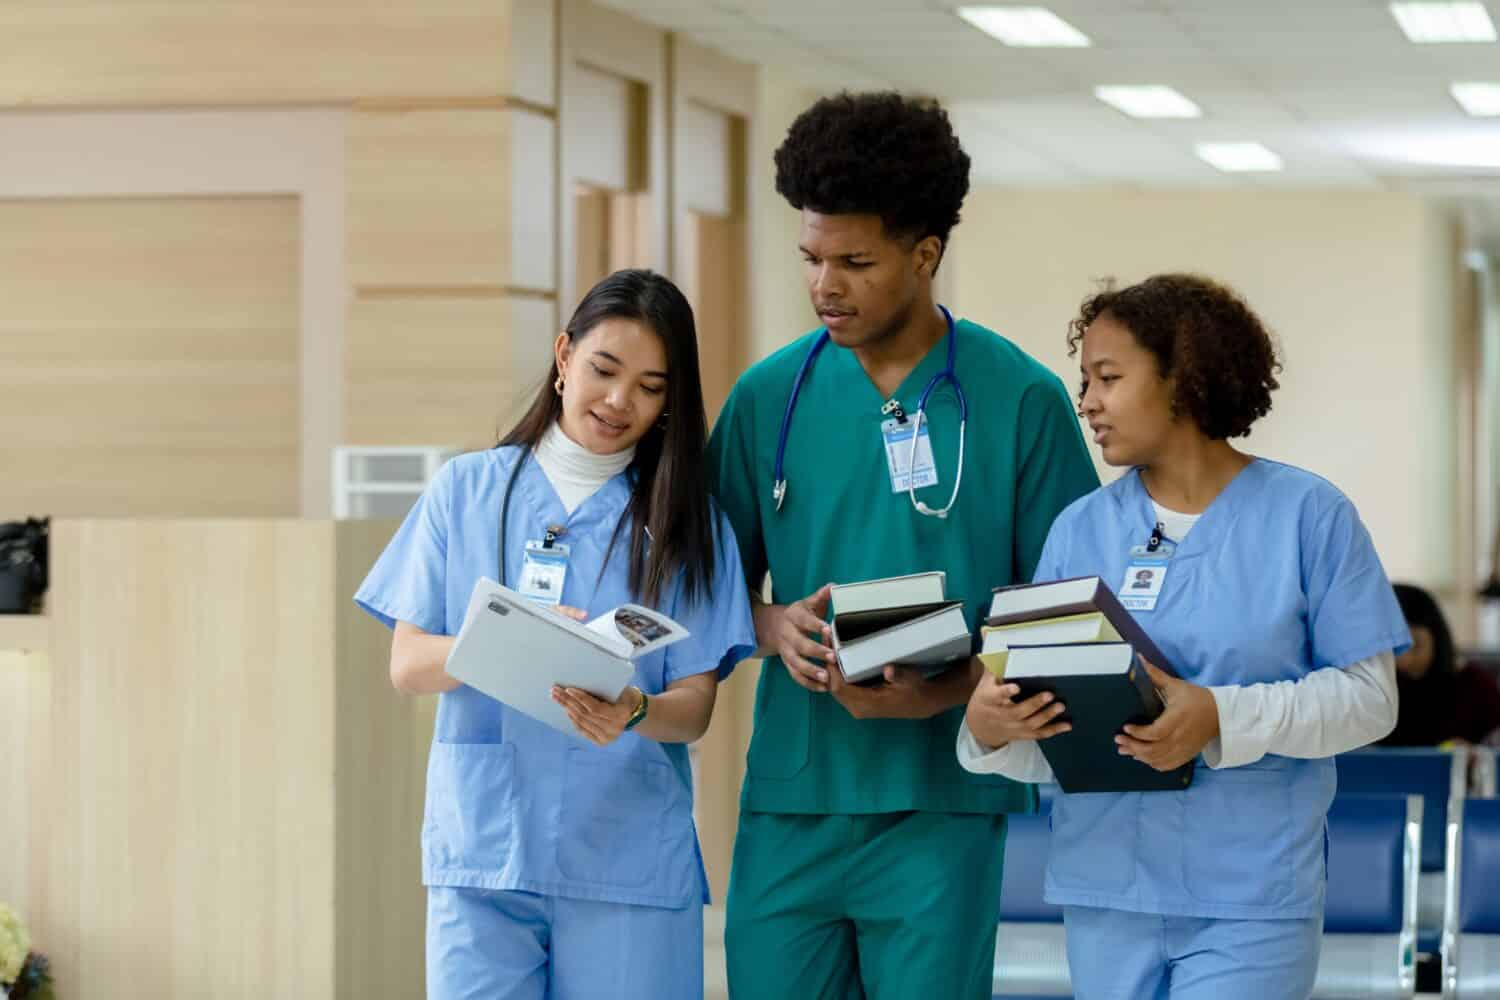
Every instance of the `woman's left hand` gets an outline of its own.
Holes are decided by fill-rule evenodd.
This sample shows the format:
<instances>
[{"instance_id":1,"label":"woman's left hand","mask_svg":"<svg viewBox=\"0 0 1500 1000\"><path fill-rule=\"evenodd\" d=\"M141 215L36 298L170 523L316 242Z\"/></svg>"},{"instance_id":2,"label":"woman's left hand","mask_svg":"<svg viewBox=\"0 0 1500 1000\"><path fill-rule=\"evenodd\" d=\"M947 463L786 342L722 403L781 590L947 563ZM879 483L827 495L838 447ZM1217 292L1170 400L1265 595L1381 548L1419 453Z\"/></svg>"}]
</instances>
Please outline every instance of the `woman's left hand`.
<instances>
[{"instance_id":1,"label":"woman's left hand","mask_svg":"<svg viewBox=\"0 0 1500 1000\"><path fill-rule=\"evenodd\" d=\"M583 736L598 746L606 746L619 738L634 711L641 694L634 685L627 687L616 702L608 702L578 688L553 686L552 699L563 707L574 725Z\"/></svg>"},{"instance_id":2,"label":"woman's left hand","mask_svg":"<svg viewBox=\"0 0 1500 1000\"><path fill-rule=\"evenodd\" d=\"M1170 771L1192 760L1220 733L1217 703L1209 689L1167 674L1141 656L1140 661L1165 702L1164 712L1149 725L1126 725L1115 740L1120 754L1133 757L1159 771Z\"/></svg>"}]
</instances>

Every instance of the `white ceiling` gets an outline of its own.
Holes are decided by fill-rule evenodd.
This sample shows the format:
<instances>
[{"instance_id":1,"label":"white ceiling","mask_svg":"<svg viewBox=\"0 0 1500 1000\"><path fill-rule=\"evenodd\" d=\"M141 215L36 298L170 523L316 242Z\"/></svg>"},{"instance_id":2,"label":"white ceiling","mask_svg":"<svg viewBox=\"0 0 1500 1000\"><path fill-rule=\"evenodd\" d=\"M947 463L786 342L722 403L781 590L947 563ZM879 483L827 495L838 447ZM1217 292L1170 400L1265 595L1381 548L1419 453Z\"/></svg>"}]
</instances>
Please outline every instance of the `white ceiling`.
<instances>
[{"instance_id":1,"label":"white ceiling","mask_svg":"<svg viewBox=\"0 0 1500 1000\"><path fill-rule=\"evenodd\" d=\"M935 95L947 103L974 164L975 182L1016 186L1122 185L1160 187L1415 187L1479 205L1500 195L1500 119L1470 119L1451 99L1447 86L1457 80L1500 80L1500 44L1413 45L1404 38L1382 0L1025 0L1051 9L1092 38L1093 47L1078 49L1007 48L957 18L954 0L603 0L612 6L745 61L784 69L815 86L834 88L890 87ZM1137 121L1101 104L1091 95L1095 85L1157 83L1173 86L1204 108L1201 120ZM1282 174L1226 176L1196 158L1193 144L1208 141L1259 141L1286 161ZM1490 16L1500 25L1500 0L1489 0ZM1457 158L1470 165L1447 166L1432 162Z\"/></svg>"}]
</instances>

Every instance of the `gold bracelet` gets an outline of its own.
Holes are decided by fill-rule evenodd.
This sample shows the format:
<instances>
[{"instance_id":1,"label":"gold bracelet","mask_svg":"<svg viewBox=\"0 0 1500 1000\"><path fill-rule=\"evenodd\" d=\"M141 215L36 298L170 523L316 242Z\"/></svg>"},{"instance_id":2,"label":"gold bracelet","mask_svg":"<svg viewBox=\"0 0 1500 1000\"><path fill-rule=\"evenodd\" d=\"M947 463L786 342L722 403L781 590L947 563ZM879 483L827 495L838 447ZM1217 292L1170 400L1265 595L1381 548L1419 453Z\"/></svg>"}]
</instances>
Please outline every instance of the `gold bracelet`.
<instances>
[{"instance_id":1,"label":"gold bracelet","mask_svg":"<svg viewBox=\"0 0 1500 1000\"><path fill-rule=\"evenodd\" d=\"M639 700L624 728L627 731L633 728L645 719L648 707L648 697L643 689L635 687L639 695Z\"/></svg>"}]
</instances>

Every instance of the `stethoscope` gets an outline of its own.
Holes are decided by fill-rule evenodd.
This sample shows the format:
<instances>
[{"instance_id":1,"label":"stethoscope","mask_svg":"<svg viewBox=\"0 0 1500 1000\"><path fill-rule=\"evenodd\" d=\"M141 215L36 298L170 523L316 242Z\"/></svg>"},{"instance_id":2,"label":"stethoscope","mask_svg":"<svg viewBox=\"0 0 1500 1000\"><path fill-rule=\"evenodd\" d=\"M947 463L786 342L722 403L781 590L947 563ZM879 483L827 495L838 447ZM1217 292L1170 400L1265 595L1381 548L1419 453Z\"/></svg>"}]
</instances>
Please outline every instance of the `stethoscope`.
<instances>
[{"instance_id":1,"label":"stethoscope","mask_svg":"<svg viewBox=\"0 0 1500 1000\"><path fill-rule=\"evenodd\" d=\"M946 505L936 511L915 497L915 475L908 475L908 497L917 513L945 519L957 500L963 469L967 407L965 395L955 371L956 343L954 319L946 308L938 305L946 322L947 350L947 363L945 368L930 379L919 398L912 434L908 470L913 468L926 407L932 393L944 381L951 383L960 408L959 447L953 488ZM817 336L802 363L794 381L780 426L774 470L773 497L777 512L781 510L788 488L784 470L784 456L794 409L813 362L831 338L826 326ZM895 412L899 421L905 418L893 400L883 407L883 413Z\"/></svg>"},{"instance_id":2,"label":"stethoscope","mask_svg":"<svg viewBox=\"0 0 1500 1000\"><path fill-rule=\"evenodd\" d=\"M504 587L506 583L506 528L513 490L522 467L530 457L532 449L531 445L523 444L519 455L509 475L503 496L499 521L498 550L499 583ZM565 530L563 525L549 525L544 535L544 546L550 549Z\"/></svg>"},{"instance_id":3,"label":"stethoscope","mask_svg":"<svg viewBox=\"0 0 1500 1000\"><path fill-rule=\"evenodd\" d=\"M506 527L513 492L522 467L530 458L533 449L531 445L523 444L519 455L508 477L504 493L500 512L497 550L499 582L503 587L506 583ZM543 534L542 545L543 549L551 549L566 532L566 524L548 524ZM634 483L634 471L627 472ZM651 540L651 532L647 529L647 539Z\"/></svg>"}]
</instances>

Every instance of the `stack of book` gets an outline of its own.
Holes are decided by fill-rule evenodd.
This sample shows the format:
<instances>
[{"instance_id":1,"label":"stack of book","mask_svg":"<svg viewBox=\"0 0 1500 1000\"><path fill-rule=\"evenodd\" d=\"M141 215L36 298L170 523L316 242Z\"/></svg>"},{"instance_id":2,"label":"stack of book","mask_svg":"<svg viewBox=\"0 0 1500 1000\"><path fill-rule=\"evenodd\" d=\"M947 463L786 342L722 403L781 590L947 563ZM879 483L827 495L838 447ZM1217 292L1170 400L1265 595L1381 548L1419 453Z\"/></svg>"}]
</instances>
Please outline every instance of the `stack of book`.
<instances>
[{"instance_id":1,"label":"stack of book","mask_svg":"<svg viewBox=\"0 0 1500 1000\"><path fill-rule=\"evenodd\" d=\"M1149 724L1165 710L1163 700L1138 660L1141 655L1166 673L1176 673L1166 658L1099 576L1092 576L996 589L983 632L980 659L988 671L1019 688L1018 702L1046 690L1066 707L1059 721L1071 722L1071 731L1038 742L1064 793L1181 790L1191 784L1193 762L1164 773L1119 752L1113 740L1126 724Z\"/></svg>"},{"instance_id":2,"label":"stack of book","mask_svg":"<svg viewBox=\"0 0 1500 1000\"><path fill-rule=\"evenodd\" d=\"M972 656L973 639L962 601L944 599L945 573L931 572L832 586L831 594L833 646L843 678L852 683L879 681L885 665L892 664L917 668L930 675L943 671Z\"/></svg>"}]
</instances>

